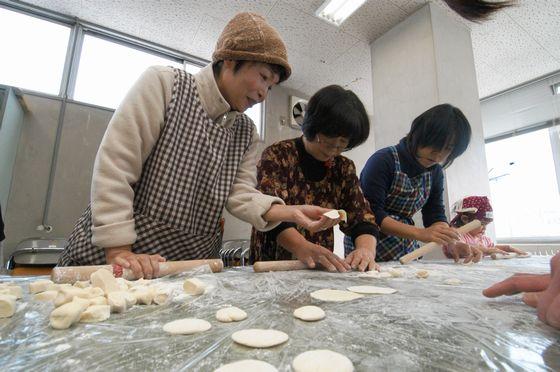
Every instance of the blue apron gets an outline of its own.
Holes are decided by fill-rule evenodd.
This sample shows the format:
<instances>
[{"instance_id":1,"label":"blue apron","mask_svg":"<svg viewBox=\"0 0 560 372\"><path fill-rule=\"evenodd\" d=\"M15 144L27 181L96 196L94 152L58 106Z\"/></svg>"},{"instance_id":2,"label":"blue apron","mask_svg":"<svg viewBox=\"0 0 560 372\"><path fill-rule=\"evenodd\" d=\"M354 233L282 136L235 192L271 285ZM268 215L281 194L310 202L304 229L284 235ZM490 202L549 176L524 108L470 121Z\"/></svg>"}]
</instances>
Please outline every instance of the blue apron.
<instances>
[{"instance_id":1,"label":"blue apron","mask_svg":"<svg viewBox=\"0 0 560 372\"><path fill-rule=\"evenodd\" d=\"M394 178L385 201L385 205L384 209L388 214L388 216L402 223L410 225L414 225L413 217L426 203L430 195L432 179L431 178L431 172L427 171L411 178L401 170L401 166L396 146L391 146L391 150L395 163L395 167ZM376 253L376 262L396 260L402 256L413 251L419 247L418 241L410 239L387 235L380 232ZM345 252L347 256L354 248L350 236L345 236L344 242Z\"/></svg>"}]
</instances>

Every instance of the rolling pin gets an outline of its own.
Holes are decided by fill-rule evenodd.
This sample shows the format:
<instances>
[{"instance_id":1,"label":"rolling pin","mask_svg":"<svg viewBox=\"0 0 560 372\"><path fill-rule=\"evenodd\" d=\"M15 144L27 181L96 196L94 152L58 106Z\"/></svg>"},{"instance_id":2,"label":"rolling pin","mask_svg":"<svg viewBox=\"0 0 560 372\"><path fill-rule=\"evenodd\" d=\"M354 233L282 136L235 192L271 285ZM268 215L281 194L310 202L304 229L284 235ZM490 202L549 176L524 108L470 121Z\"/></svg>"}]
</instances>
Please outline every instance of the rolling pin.
<instances>
[{"instance_id":1,"label":"rolling pin","mask_svg":"<svg viewBox=\"0 0 560 372\"><path fill-rule=\"evenodd\" d=\"M403 256L399 259L400 263L404 265L415 259L428 253L438 248L442 248L442 245L438 244L434 242L431 242L419 248L410 253ZM457 231L462 234L467 233L481 226L481 222L478 220L474 220L458 228Z\"/></svg>"},{"instance_id":2,"label":"rolling pin","mask_svg":"<svg viewBox=\"0 0 560 372\"><path fill-rule=\"evenodd\" d=\"M287 260L283 261L261 261L255 262L253 266L254 272L284 271L299 270L309 269L305 264L298 260Z\"/></svg>"},{"instance_id":3,"label":"rolling pin","mask_svg":"<svg viewBox=\"0 0 560 372\"><path fill-rule=\"evenodd\" d=\"M128 280L132 280L136 279L132 271L128 269L123 268L119 265L112 265L82 266L55 267L52 271L51 278L54 283L73 283L77 281L82 281L89 280L91 274L100 269L106 269L111 272L116 278L121 277ZM223 268L223 263L221 259L206 259L202 260L172 261L158 263L160 270L159 277L180 273L200 266L209 265L213 272L221 272Z\"/></svg>"}]
</instances>

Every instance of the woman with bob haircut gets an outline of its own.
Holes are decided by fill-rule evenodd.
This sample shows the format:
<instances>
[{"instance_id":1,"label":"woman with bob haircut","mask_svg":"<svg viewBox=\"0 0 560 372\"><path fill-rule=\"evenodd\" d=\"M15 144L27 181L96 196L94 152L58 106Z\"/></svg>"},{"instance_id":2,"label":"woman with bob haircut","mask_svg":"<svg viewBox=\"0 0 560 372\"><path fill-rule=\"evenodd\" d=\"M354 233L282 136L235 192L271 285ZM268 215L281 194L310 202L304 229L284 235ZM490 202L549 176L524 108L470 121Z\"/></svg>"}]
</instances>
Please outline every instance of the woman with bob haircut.
<instances>
[{"instance_id":1,"label":"woman with bob haircut","mask_svg":"<svg viewBox=\"0 0 560 372\"><path fill-rule=\"evenodd\" d=\"M361 174L360 181L362 189L376 217L376 221L381 230L379 240L376 259L380 261L396 260L419 247L419 242L434 242L444 245L453 242L459 238L458 233L447 222L443 200L444 180L443 169L451 165L468 147L471 136L471 126L461 110L449 104L440 104L424 112L413 121L410 131L398 144L378 150L368 160ZM412 218L418 211L422 211L423 227L416 227ZM473 258L473 252L464 246L456 246L452 249L466 249L470 252L460 252L467 262ZM345 253L350 254L354 249L351 239L348 235L345 239Z\"/></svg>"},{"instance_id":2,"label":"woman with bob haircut","mask_svg":"<svg viewBox=\"0 0 560 372\"><path fill-rule=\"evenodd\" d=\"M265 194L275 196L290 204L310 204L336 210L343 209L347 214L347 221L340 221L340 229L352 239L356 246L355 250L343 260L334 254L334 233L332 227L318 232L309 232L287 221L267 233L253 229L251 243L251 261L257 261L298 259L312 269L318 264L326 270L343 272L353 269L370 270L379 268L375 262L376 244L379 232L372 212L361 191L354 163L340 154L365 142L369 134L369 120L363 104L353 92L333 84L317 91L310 99L302 126L303 136L278 142L265 149L257 166L257 188Z\"/></svg>"}]
</instances>

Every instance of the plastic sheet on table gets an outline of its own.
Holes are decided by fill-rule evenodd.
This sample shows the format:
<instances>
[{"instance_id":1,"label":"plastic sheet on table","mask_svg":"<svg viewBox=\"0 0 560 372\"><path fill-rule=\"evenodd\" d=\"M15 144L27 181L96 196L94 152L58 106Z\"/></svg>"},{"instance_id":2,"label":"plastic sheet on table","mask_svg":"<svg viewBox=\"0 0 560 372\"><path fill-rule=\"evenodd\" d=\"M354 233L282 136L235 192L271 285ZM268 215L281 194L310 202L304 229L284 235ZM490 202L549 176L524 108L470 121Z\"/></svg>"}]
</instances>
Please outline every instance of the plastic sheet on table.
<instances>
[{"instance_id":1,"label":"plastic sheet on table","mask_svg":"<svg viewBox=\"0 0 560 372\"><path fill-rule=\"evenodd\" d=\"M293 358L303 351L326 348L346 355L352 360L357 371L388 370L558 370L560 366L559 332L539 322L533 309L525 306L517 296L489 300L480 294L483 288L516 272L548 272L548 257L495 261L487 260L475 265L457 265L450 261L427 261L397 267L405 272L404 278L379 279L358 277L356 272L343 274L309 271L255 273L249 268L236 268L214 274L207 268L199 268L176 276L159 279L155 282L171 288L172 300L165 305L137 306L122 314L113 314L106 322L91 324L78 324L67 330L52 330L47 323L52 305L32 301L28 293L18 304L18 311L12 318L0 320L0 363L4 370L73 370L77 368L92 370L178 370L211 371L223 364L242 359L259 359L275 365L280 371L290 371ZM321 288L344 289L354 285L371 285L395 288L398 292L391 295L373 295L349 302L339 303L322 302L312 299L308 293ZM285 332L291 337L287 343L268 349L254 349L236 344L231 340L231 333L246 328L271 328ZM201 318L213 324L210 330L194 335L168 335L161 329L165 323L182 318ZM305 322L293 317L293 310L303 305L318 305L326 311L326 319L316 322ZM215 318L216 310L226 306L236 306L246 311L249 317L242 322L220 323ZM187 277L196 277L208 284L206 293L199 296L183 295L182 284ZM420 269L428 270L431 275L426 279L416 279L415 272ZM463 282L458 286L445 285L444 280L455 277ZM32 279L22 278L15 281L24 285ZM391 263L382 265L384 270L399 264Z\"/></svg>"}]
</instances>

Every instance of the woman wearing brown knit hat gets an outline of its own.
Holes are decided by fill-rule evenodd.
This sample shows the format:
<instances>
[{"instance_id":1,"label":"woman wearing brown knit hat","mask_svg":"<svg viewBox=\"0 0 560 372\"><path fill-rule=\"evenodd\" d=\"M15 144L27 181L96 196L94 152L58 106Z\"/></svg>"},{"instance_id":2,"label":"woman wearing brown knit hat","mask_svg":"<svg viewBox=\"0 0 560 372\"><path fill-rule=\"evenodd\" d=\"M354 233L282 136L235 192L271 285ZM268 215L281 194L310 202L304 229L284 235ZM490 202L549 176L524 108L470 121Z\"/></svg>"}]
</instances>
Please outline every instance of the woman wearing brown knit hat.
<instances>
[{"instance_id":1,"label":"woman wearing brown knit hat","mask_svg":"<svg viewBox=\"0 0 560 372\"><path fill-rule=\"evenodd\" d=\"M158 277L159 263L167 260L184 260L216 257L220 245L219 224L224 206L235 216L264 231L274 228L282 221L294 222L312 231L328 228L335 222L321 215L329 210L313 206L286 206L281 199L263 194L256 190L255 170L258 134L254 124L243 112L253 105L264 100L270 87L288 78L291 73L285 46L278 33L258 14L242 13L235 16L226 26L218 40L212 63L194 75L169 67L150 67L137 81L113 115L99 148L94 165L90 205L78 220L59 261L60 266L114 263L130 269L139 277Z\"/></svg>"}]
</instances>

